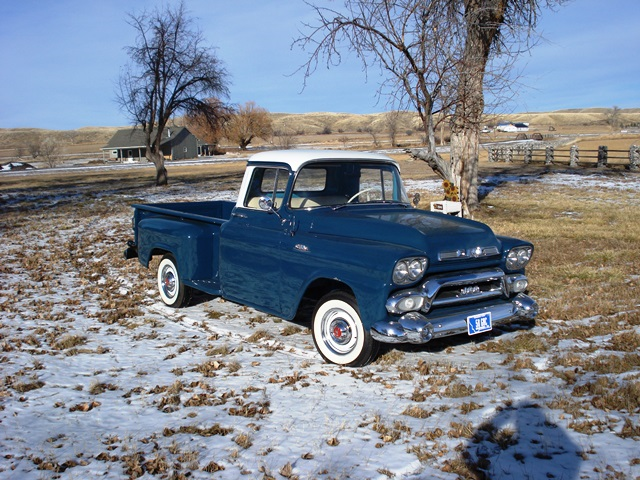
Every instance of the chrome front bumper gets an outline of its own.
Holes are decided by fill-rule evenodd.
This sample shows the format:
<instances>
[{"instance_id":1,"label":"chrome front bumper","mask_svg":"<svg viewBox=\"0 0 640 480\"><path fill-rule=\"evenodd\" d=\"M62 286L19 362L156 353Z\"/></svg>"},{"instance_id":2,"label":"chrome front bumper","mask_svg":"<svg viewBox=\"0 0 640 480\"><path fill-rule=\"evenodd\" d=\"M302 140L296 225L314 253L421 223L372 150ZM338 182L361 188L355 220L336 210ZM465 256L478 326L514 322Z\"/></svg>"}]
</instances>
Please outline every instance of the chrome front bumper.
<instances>
[{"instance_id":1,"label":"chrome front bumper","mask_svg":"<svg viewBox=\"0 0 640 480\"><path fill-rule=\"evenodd\" d=\"M534 319L538 312L538 305L533 299L524 294L520 293L510 300L497 303L489 306L477 307L470 305L465 309L460 310L455 313L446 313L439 315L437 311L433 311L428 317L421 313L413 311L399 317L376 322L371 329L371 335L375 340L385 343L408 343L421 344L437 338L464 333L468 332L467 317L491 311L492 326L505 324L517 319Z\"/></svg>"}]
</instances>

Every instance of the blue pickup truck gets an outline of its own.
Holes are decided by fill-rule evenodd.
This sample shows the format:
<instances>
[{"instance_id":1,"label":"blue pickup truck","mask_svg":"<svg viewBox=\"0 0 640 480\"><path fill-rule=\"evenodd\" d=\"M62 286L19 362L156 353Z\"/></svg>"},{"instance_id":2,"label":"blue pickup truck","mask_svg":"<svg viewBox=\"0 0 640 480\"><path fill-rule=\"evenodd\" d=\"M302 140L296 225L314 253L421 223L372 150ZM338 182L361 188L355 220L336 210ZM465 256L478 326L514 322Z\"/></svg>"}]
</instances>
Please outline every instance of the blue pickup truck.
<instances>
[{"instance_id":1,"label":"blue pickup truck","mask_svg":"<svg viewBox=\"0 0 640 480\"><path fill-rule=\"evenodd\" d=\"M214 295L290 320L312 311L311 328L315 346L325 361L348 366L364 366L375 359L380 342L422 344L436 338L457 334L475 335L517 319L534 319L539 307L526 293L529 284L524 270L534 251L531 242L495 235L487 225L475 221L417 209L411 204L403 187L398 164L385 155L345 151L289 150L258 153L249 159L236 202L216 201L133 205L134 240L130 240L124 257L137 259L148 268L152 256L161 256L156 279L162 302L173 307L187 306L193 289Z\"/></svg>"}]
</instances>

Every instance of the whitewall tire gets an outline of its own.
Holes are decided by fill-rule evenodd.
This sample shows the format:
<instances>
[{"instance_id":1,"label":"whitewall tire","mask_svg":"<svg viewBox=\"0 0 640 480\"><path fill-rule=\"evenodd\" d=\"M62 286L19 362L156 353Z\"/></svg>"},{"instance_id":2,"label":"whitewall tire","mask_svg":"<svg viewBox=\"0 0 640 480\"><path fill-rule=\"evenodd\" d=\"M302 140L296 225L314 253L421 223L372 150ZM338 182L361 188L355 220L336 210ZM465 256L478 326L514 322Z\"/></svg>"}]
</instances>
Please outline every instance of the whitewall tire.
<instances>
[{"instance_id":1,"label":"whitewall tire","mask_svg":"<svg viewBox=\"0 0 640 480\"><path fill-rule=\"evenodd\" d=\"M182 307L187 305L191 296L191 290L183 284L177 267L177 263L174 257L170 253L163 256L159 265L157 275L157 284L161 299L168 306L176 308Z\"/></svg>"},{"instance_id":2,"label":"whitewall tire","mask_svg":"<svg viewBox=\"0 0 640 480\"><path fill-rule=\"evenodd\" d=\"M318 303L314 312L312 330L314 342L319 353L328 362L340 365L356 367L365 365L371 362L377 353L379 345L371 336L370 332L364 328L355 299L352 295L339 291L326 294Z\"/></svg>"}]
</instances>

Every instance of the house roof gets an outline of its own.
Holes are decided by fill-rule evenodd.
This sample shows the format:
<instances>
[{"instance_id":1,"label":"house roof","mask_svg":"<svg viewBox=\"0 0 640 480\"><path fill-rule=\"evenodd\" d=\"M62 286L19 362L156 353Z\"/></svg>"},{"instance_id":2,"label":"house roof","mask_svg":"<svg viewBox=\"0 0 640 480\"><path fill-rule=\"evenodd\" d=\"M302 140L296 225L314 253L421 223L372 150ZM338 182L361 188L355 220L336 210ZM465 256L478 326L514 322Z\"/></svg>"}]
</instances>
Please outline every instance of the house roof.
<instances>
[{"instance_id":1,"label":"house roof","mask_svg":"<svg viewBox=\"0 0 640 480\"><path fill-rule=\"evenodd\" d=\"M145 134L141 128L132 128L126 129L118 130L103 149L128 148L145 148ZM161 145L165 144L173 139L179 137L185 130L188 134L192 133L185 127L168 127L163 130Z\"/></svg>"}]
</instances>

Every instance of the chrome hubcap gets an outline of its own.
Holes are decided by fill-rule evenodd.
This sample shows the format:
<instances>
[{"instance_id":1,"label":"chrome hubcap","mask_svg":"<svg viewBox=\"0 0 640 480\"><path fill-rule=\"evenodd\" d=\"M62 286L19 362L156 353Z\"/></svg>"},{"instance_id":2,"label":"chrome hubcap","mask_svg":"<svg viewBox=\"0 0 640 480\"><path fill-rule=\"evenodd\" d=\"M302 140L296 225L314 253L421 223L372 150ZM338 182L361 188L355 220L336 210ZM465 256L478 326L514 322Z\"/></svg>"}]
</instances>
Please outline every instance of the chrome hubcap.
<instances>
[{"instance_id":1,"label":"chrome hubcap","mask_svg":"<svg viewBox=\"0 0 640 480\"><path fill-rule=\"evenodd\" d=\"M331 339L334 342L340 345L345 345L349 343L352 338L352 334L351 329L349 325L344 319L340 318L335 318L331 323L329 328Z\"/></svg>"},{"instance_id":2,"label":"chrome hubcap","mask_svg":"<svg viewBox=\"0 0 640 480\"><path fill-rule=\"evenodd\" d=\"M322 340L325 346L334 353L340 355L345 355L350 353L355 347L357 342L356 333L354 330L354 321L349 314L342 309L338 308L334 308L327 311L322 319Z\"/></svg>"},{"instance_id":3,"label":"chrome hubcap","mask_svg":"<svg viewBox=\"0 0 640 480\"><path fill-rule=\"evenodd\" d=\"M162 275L163 280L162 283L162 288L164 293L167 297L171 297L175 295L176 287L176 280L174 272L168 267L164 267Z\"/></svg>"}]
</instances>

